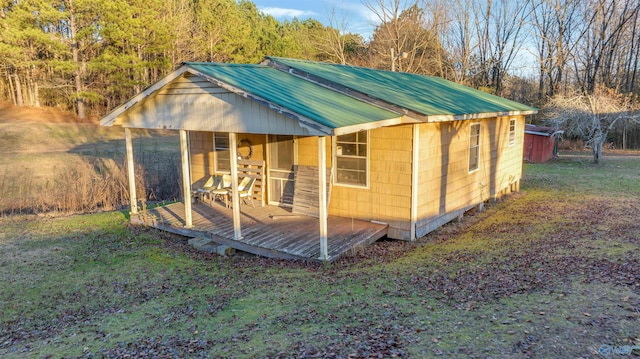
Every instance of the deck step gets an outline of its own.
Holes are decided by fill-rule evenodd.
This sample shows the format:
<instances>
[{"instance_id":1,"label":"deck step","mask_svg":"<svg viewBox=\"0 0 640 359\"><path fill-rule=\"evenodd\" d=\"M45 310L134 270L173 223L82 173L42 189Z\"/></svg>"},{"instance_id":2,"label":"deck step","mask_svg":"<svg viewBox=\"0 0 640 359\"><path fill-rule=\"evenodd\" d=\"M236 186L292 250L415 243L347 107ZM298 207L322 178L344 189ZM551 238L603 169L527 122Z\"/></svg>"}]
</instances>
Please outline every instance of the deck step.
<instances>
[{"instance_id":1,"label":"deck step","mask_svg":"<svg viewBox=\"0 0 640 359\"><path fill-rule=\"evenodd\" d=\"M215 243L209 238L196 237L189 239L188 243L193 247L198 250L199 250L223 256L230 256L235 253L235 249L229 246Z\"/></svg>"}]
</instances>

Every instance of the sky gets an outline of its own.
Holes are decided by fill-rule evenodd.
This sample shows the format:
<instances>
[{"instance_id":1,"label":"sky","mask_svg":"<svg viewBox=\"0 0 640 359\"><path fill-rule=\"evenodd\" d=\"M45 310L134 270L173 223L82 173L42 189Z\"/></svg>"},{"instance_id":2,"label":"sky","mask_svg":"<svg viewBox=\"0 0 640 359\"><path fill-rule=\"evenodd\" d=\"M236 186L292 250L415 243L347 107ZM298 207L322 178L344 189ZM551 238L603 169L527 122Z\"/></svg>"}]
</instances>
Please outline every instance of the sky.
<instances>
[{"instance_id":1,"label":"sky","mask_svg":"<svg viewBox=\"0 0 640 359\"><path fill-rule=\"evenodd\" d=\"M348 32L361 34L365 39L369 39L374 29L376 21L375 15L363 4L362 0L252 0L261 12L271 15L281 21L286 20L290 20L296 17L301 20L312 18L317 20L324 24L343 30L343 27ZM336 14L332 24L331 17L332 12ZM345 22L344 26L339 24Z\"/></svg>"}]
</instances>

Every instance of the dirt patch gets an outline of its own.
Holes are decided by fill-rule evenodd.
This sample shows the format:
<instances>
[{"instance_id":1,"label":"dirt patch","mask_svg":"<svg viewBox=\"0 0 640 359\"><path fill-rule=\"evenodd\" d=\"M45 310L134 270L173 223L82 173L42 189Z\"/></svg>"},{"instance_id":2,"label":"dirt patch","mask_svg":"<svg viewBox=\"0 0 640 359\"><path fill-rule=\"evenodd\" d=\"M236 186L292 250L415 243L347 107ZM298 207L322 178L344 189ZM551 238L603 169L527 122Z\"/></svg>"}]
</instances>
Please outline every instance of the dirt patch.
<instances>
[{"instance_id":1,"label":"dirt patch","mask_svg":"<svg viewBox=\"0 0 640 359\"><path fill-rule=\"evenodd\" d=\"M99 122L88 119L79 119L74 113L66 111L53 107L39 107L17 106L7 103L0 103L0 123L26 122L31 123L91 123L96 124Z\"/></svg>"}]
</instances>

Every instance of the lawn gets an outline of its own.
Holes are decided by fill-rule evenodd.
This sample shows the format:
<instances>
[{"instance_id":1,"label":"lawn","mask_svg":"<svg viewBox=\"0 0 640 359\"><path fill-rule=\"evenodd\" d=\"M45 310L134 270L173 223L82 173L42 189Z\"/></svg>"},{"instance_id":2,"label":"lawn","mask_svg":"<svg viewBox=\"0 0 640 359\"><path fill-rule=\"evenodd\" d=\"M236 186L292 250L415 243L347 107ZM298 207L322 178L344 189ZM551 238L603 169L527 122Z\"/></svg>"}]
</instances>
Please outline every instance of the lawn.
<instances>
[{"instance_id":1,"label":"lawn","mask_svg":"<svg viewBox=\"0 0 640 359\"><path fill-rule=\"evenodd\" d=\"M512 358L604 357L619 358L638 356L640 328L640 157L605 157L601 166L590 165L587 158L569 157L542 165L526 165L522 191L487 205L485 211L468 213L463 221L449 224L414 243L386 240L355 251L329 265L281 261L245 256L226 258L196 252L188 247L185 239L154 230L130 226L122 211L65 217L0 217L0 358L114 357L309 358L447 357Z\"/></svg>"}]
</instances>

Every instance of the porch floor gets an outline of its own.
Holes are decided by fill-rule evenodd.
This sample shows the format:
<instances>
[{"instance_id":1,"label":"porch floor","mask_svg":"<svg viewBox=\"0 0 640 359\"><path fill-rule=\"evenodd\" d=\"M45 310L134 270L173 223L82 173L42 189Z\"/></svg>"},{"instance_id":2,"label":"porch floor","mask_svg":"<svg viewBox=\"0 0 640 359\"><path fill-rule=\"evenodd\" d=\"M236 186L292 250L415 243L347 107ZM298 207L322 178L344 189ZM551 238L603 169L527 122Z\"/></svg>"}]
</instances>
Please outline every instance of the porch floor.
<instances>
[{"instance_id":1,"label":"porch floor","mask_svg":"<svg viewBox=\"0 0 640 359\"><path fill-rule=\"evenodd\" d=\"M216 243L226 245L235 249L271 258L298 259L318 261L320 257L319 219L291 213L290 209L275 206L253 207L246 205L241 206L241 240L235 241L234 236L232 210L217 202L211 204L198 202L192 205L192 228L185 228L185 212L183 203L175 203L147 210L146 213L140 213L137 218L138 223L189 237L209 238ZM373 243L387 234L387 225L341 217L328 216L328 249L329 261L334 260L354 247Z\"/></svg>"}]
</instances>

